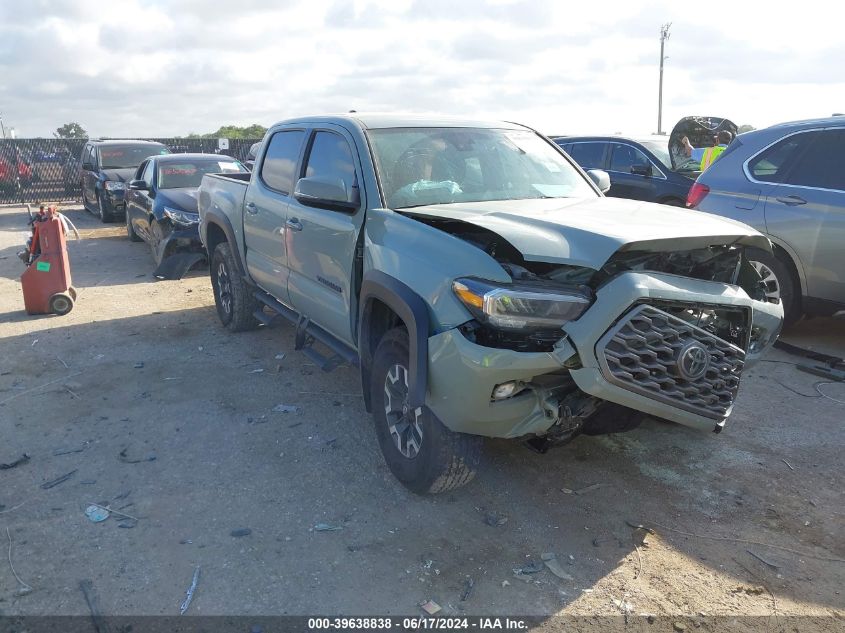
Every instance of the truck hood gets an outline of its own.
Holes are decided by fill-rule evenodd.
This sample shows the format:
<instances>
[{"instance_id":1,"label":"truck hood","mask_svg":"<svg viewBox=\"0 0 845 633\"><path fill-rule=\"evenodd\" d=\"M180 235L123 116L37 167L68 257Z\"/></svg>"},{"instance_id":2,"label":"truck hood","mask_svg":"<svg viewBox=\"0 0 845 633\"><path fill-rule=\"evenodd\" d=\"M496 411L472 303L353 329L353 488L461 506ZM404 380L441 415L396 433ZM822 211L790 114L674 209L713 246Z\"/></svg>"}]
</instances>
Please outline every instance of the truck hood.
<instances>
[{"instance_id":1,"label":"truck hood","mask_svg":"<svg viewBox=\"0 0 845 633\"><path fill-rule=\"evenodd\" d=\"M598 197L593 199L569 199L563 198L457 203L414 207L400 210L405 215L458 221L474 225L496 233L519 250L527 261L558 263L600 269L615 252L622 250L662 252L688 250L714 245L737 243L769 250L771 246L767 238L745 224L705 213L657 204L614 198Z\"/></svg>"}]
</instances>

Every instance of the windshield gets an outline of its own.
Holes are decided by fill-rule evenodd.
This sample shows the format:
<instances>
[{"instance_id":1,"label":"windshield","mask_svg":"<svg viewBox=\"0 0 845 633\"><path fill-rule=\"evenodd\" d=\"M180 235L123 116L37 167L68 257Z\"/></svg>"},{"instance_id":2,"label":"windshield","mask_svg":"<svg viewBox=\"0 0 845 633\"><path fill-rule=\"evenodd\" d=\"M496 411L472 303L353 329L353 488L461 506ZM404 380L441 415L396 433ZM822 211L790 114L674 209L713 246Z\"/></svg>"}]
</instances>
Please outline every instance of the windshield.
<instances>
[{"instance_id":1,"label":"windshield","mask_svg":"<svg viewBox=\"0 0 845 633\"><path fill-rule=\"evenodd\" d=\"M241 163L235 160L220 160L204 159L196 160L174 161L169 160L158 167L157 189L196 188L200 186L203 175L215 173L243 173L247 171Z\"/></svg>"},{"instance_id":2,"label":"windshield","mask_svg":"<svg viewBox=\"0 0 845 633\"><path fill-rule=\"evenodd\" d=\"M150 143L152 144L135 144L123 146L113 146L101 147L99 150L101 169L112 169L137 168L143 160L152 155L165 154L171 153L164 145Z\"/></svg>"},{"instance_id":3,"label":"windshield","mask_svg":"<svg viewBox=\"0 0 845 633\"><path fill-rule=\"evenodd\" d=\"M560 197L597 197L597 193L584 178L553 145L532 131L476 128L396 128L371 130L369 136L386 204L389 208L404 208L433 204Z\"/></svg>"},{"instance_id":4,"label":"windshield","mask_svg":"<svg viewBox=\"0 0 845 633\"><path fill-rule=\"evenodd\" d=\"M642 142L642 145L652 152L659 161L668 169L672 169L672 162L669 153L668 140L664 142L660 141L652 141Z\"/></svg>"}]
</instances>

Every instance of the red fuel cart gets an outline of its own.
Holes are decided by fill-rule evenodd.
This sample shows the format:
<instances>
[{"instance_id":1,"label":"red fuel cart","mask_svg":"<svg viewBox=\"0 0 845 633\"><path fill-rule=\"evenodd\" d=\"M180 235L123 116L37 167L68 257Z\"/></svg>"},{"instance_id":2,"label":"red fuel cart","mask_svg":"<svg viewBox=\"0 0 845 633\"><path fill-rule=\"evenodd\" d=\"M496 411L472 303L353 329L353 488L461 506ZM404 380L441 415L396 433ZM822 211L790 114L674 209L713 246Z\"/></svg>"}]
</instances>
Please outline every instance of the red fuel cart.
<instances>
[{"instance_id":1,"label":"red fuel cart","mask_svg":"<svg viewBox=\"0 0 845 633\"><path fill-rule=\"evenodd\" d=\"M32 226L32 236L29 243L29 249L21 254L28 267L21 276L25 307L28 314L41 314L54 313L60 316L69 313L73 307L76 296L76 291L71 284L71 276L66 243L66 226L61 215L54 207L47 208L41 207L39 213L34 215L30 212L30 222Z\"/></svg>"}]
</instances>

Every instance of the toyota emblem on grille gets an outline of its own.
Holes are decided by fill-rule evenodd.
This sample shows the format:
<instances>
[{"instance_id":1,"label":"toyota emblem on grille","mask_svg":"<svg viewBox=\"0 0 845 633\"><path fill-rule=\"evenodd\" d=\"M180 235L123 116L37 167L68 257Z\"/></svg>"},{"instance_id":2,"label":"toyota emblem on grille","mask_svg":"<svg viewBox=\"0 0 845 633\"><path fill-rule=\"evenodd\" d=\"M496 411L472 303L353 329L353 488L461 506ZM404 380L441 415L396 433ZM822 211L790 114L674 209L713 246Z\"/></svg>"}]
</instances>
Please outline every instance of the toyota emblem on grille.
<instances>
[{"instance_id":1,"label":"toyota emblem on grille","mask_svg":"<svg viewBox=\"0 0 845 633\"><path fill-rule=\"evenodd\" d=\"M681 376L688 380L696 380L703 377L710 365L710 355L707 349L696 341L683 348L678 357L677 362L678 369Z\"/></svg>"}]
</instances>

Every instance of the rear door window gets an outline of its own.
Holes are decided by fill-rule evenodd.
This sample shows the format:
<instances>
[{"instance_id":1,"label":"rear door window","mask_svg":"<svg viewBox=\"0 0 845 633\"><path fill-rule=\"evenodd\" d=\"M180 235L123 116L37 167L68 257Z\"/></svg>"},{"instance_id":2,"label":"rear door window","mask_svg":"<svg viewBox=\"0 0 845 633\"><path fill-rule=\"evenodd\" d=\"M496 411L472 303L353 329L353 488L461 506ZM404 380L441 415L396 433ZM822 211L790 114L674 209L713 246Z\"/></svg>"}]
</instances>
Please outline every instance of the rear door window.
<instances>
[{"instance_id":1,"label":"rear door window","mask_svg":"<svg viewBox=\"0 0 845 633\"><path fill-rule=\"evenodd\" d=\"M605 143L595 142L572 143L570 154L575 161L584 169L603 168L604 166Z\"/></svg>"},{"instance_id":2,"label":"rear door window","mask_svg":"<svg viewBox=\"0 0 845 633\"><path fill-rule=\"evenodd\" d=\"M260 176L263 182L270 188L287 195L293 188L294 178L297 161L304 136L304 130L284 130L275 133L270 140L261 167Z\"/></svg>"},{"instance_id":3,"label":"rear door window","mask_svg":"<svg viewBox=\"0 0 845 633\"><path fill-rule=\"evenodd\" d=\"M807 150L788 172L784 180L784 184L839 190L845 190L845 130L824 130L814 135L814 140Z\"/></svg>"},{"instance_id":4,"label":"rear door window","mask_svg":"<svg viewBox=\"0 0 845 633\"><path fill-rule=\"evenodd\" d=\"M750 161L748 165L749 172L754 179L763 182L782 183L790 169L807 149L816 136L817 132L806 132L788 136L765 150Z\"/></svg>"}]
</instances>

